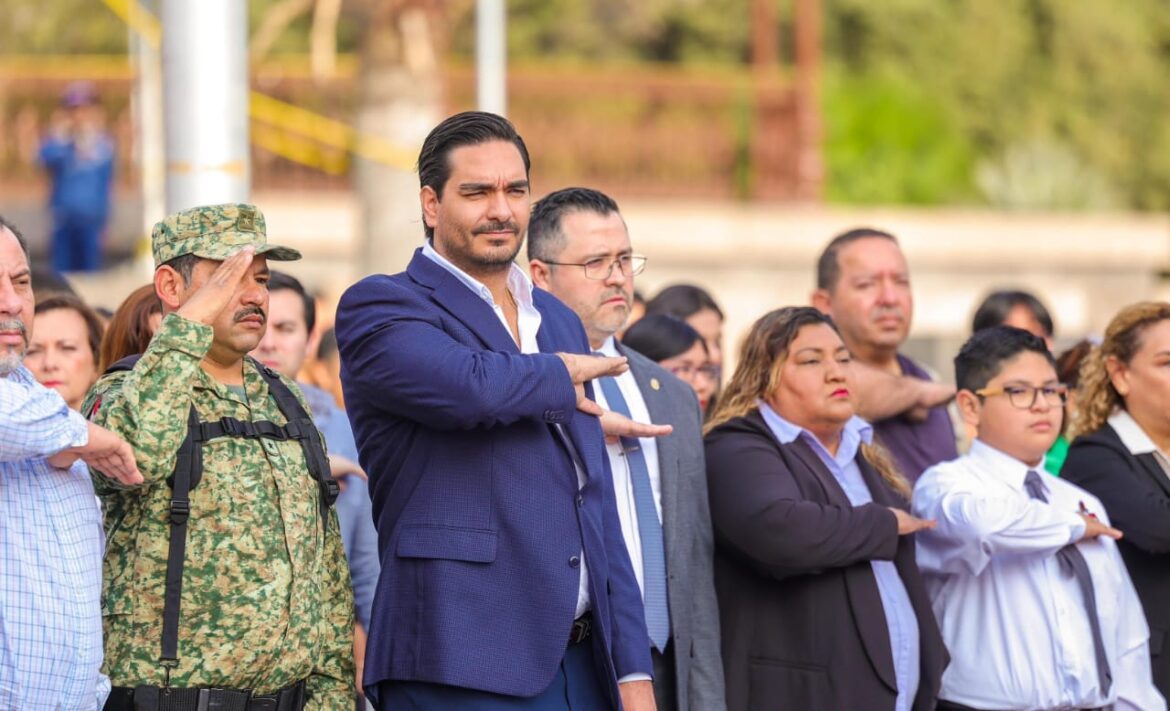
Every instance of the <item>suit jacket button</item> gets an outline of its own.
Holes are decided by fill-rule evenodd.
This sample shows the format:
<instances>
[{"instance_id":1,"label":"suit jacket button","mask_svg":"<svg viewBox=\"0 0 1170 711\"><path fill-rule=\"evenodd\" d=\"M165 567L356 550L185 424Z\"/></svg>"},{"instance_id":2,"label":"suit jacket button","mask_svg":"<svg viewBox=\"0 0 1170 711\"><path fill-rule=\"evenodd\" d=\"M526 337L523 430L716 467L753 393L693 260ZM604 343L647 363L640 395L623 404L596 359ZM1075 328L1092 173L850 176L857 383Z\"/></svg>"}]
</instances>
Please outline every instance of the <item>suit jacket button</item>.
<instances>
[{"instance_id":1,"label":"suit jacket button","mask_svg":"<svg viewBox=\"0 0 1170 711\"><path fill-rule=\"evenodd\" d=\"M578 507L580 507L584 505L584 499L583 495L579 494L578 494L576 498L576 503Z\"/></svg>"},{"instance_id":2,"label":"suit jacket button","mask_svg":"<svg viewBox=\"0 0 1170 711\"><path fill-rule=\"evenodd\" d=\"M568 560L570 567L574 568L578 568L580 564L580 558L577 556L573 556Z\"/></svg>"},{"instance_id":3,"label":"suit jacket button","mask_svg":"<svg viewBox=\"0 0 1170 711\"><path fill-rule=\"evenodd\" d=\"M558 422L563 420L563 412L558 410L549 410L544 413L546 421L554 422Z\"/></svg>"}]
</instances>

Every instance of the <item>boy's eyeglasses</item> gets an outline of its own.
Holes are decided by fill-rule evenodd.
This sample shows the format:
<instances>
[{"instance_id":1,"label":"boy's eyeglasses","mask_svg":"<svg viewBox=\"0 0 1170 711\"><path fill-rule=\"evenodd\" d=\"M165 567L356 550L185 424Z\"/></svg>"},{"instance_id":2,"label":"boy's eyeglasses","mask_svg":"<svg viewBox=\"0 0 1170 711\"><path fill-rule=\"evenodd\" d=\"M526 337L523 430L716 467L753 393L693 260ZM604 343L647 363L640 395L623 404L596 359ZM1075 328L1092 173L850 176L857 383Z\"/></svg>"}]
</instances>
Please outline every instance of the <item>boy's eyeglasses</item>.
<instances>
[{"instance_id":1,"label":"boy's eyeglasses","mask_svg":"<svg viewBox=\"0 0 1170 711\"><path fill-rule=\"evenodd\" d=\"M1066 403L1068 395L1068 387L1061 384L1043 386L1011 385L998 388L986 388L974 391L977 396L988 397L1003 395L1007 396L1011 405L1018 409L1030 409L1035 405L1037 397L1043 397L1048 406L1061 407Z\"/></svg>"}]
</instances>

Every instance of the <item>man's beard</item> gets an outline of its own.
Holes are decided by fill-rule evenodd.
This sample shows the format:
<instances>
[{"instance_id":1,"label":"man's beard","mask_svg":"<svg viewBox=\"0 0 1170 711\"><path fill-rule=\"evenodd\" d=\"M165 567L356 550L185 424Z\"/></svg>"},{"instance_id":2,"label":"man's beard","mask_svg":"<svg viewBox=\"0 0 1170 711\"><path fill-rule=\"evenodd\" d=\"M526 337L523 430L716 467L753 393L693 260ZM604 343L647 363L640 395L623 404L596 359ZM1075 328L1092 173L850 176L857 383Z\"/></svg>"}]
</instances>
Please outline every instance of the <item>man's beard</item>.
<instances>
[{"instance_id":1,"label":"man's beard","mask_svg":"<svg viewBox=\"0 0 1170 711\"><path fill-rule=\"evenodd\" d=\"M23 338L23 345L19 347L7 346L0 354L0 377L6 376L12 373L21 365L28 346L28 333L25 325L19 318L6 321L0 321L0 331L19 330Z\"/></svg>"},{"instance_id":2,"label":"man's beard","mask_svg":"<svg viewBox=\"0 0 1170 711\"><path fill-rule=\"evenodd\" d=\"M476 236L487 232L502 231L510 231L519 234L519 226L513 221L505 222L490 222L476 228L471 231L470 239L466 242L467 249L460 255L481 272L495 272L508 270L519 252L523 241L517 240L515 247L510 253L494 253L489 256L477 254L471 245Z\"/></svg>"}]
</instances>

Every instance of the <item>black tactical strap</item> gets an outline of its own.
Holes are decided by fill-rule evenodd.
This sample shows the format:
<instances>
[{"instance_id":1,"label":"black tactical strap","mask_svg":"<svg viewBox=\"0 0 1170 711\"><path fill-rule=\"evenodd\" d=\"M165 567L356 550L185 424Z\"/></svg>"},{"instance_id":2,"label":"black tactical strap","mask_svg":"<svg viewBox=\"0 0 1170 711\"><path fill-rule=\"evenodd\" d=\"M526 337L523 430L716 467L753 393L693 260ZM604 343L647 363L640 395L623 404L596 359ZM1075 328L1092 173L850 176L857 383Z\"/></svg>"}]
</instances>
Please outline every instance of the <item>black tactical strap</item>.
<instances>
[{"instance_id":1,"label":"black tactical strap","mask_svg":"<svg viewBox=\"0 0 1170 711\"><path fill-rule=\"evenodd\" d=\"M270 393L288 422L281 427L270 421L244 421L226 417L214 422L201 422L194 406L189 410L187 435L177 453L175 469L168 482L173 490L169 517L171 526L164 594L163 624L160 662L167 672L163 688L169 688L170 671L179 665L177 653L182 581L185 558L187 524L190 512L190 491L198 485L203 473L202 448L208 441L221 437L266 438L282 441L294 439L300 443L308 468L320 486L320 501L323 530L327 527L329 507L334 503L339 492L339 486L332 476L320 434L310 416L278 375L263 365L252 361L268 385ZM107 373L131 370L141 357L136 355L120 360L108 369Z\"/></svg>"},{"instance_id":2,"label":"black tactical strap","mask_svg":"<svg viewBox=\"0 0 1170 711\"><path fill-rule=\"evenodd\" d=\"M327 523L329 507L335 502L340 490L338 483L333 479L323 443L319 432L311 418L291 391L274 371L257 363L258 370L269 386L269 392L288 421L284 428L289 438L298 440L302 448L307 466L317 481L320 489L320 503L323 525Z\"/></svg>"},{"instance_id":3,"label":"black tactical strap","mask_svg":"<svg viewBox=\"0 0 1170 711\"><path fill-rule=\"evenodd\" d=\"M200 420L193 405L188 412L188 434L179 448L173 477L170 513L170 539L166 572L160 662L166 669L168 687L170 670L178 665L177 652L181 594L186 543L187 525L190 512L189 492L202 474L202 450L203 440L199 439Z\"/></svg>"}]
</instances>

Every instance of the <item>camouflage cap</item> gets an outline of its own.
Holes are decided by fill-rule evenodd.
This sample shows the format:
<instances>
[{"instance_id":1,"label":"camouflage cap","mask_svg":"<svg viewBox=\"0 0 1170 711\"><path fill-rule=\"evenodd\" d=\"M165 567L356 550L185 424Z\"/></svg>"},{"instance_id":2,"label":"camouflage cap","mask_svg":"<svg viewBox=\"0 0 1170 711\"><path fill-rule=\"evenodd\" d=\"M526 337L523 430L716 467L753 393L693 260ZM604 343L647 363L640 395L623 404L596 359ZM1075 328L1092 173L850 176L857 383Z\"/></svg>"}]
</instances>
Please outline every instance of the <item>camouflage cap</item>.
<instances>
[{"instance_id":1,"label":"camouflage cap","mask_svg":"<svg viewBox=\"0 0 1170 711\"><path fill-rule=\"evenodd\" d=\"M269 260L288 261L299 260L302 256L298 250L267 243L264 215L254 206L247 204L221 204L191 208L171 215L155 224L152 233L152 251L156 268L166 262L183 255L192 254L202 258L223 261L244 246L254 246L256 254L264 254Z\"/></svg>"}]
</instances>

